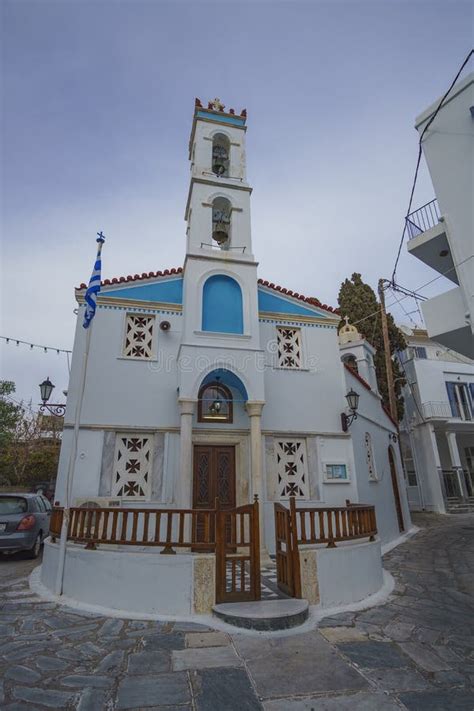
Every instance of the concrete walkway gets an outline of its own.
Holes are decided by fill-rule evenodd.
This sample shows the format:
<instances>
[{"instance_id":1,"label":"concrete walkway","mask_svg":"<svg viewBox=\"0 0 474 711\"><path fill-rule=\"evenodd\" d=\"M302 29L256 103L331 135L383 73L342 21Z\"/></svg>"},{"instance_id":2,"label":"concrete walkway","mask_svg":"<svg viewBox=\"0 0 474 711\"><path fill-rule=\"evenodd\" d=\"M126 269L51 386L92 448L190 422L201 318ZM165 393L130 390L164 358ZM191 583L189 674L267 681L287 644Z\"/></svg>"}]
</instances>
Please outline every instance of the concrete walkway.
<instances>
[{"instance_id":1,"label":"concrete walkway","mask_svg":"<svg viewBox=\"0 0 474 711\"><path fill-rule=\"evenodd\" d=\"M474 514L445 517L425 514L415 521L425 530L386 556L385 565L397 579L395 591L388 603L364 612L346 614L324 619L316 632L268 638L218 632L190 624L131 621L74 613L51 603L42 602L29 591L26 575L35 565L18 557L0 557L0 709L14 711L57 708L84 711L112 709L158 709L170 711L324 711L346 709L353 711L440 710L472 711L474 705Z\"/></svg>"}]
</instances>

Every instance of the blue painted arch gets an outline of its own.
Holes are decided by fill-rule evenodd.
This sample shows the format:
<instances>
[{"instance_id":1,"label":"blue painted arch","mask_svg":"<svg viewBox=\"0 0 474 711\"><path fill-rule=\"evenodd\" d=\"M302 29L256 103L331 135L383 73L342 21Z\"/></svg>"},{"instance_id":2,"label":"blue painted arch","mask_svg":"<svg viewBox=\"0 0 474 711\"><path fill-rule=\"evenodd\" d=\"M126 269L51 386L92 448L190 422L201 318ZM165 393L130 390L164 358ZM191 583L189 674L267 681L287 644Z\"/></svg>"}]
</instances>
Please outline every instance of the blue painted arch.
<instances>
[{"instance_id":1,"label":"blue painted arch","mask_svg":"<svg viewBox=\"0 0 474 711\"><path fill-rule=\"evenodd\" d=\"M242 381L235 373L224 368L216 368L216 369L207 374L203 379L201 383L201 387L217 380L228 387L237 390L245 402L248 400L248 395L246 387Z\"/></svg>"},{"instance_id":2,"label":"blue painted arch","mask_svg":"<svg viewBox=\"0 0 474 711\"><path fill-rule=\"evenodd\" d=\"M236 280L229 276L222 274L216 274L208 278L203 286L202 307L202 331L243 334L243 315L242 292L240 286Z\"/></svg>"}]
</instances>

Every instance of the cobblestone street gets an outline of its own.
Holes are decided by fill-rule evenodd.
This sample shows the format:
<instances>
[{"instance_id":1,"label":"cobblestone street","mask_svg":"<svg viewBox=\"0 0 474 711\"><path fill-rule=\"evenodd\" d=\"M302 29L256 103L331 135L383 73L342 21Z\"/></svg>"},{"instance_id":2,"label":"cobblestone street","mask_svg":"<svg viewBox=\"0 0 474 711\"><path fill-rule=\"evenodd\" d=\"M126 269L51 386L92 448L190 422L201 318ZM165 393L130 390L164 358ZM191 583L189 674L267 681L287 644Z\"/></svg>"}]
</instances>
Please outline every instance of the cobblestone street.
<instances>
[{"instance_id":1,"label":"cobblestone street","mask_svg":"<svg viewBox=\"0 0 474 711\"><path fill-rule=\"evenodd\" d=\"M474 515L451 516L419 515L415 520L424 530L386 556L383 563L396 579L396 589L387 604L357 613L347 613L322 620L317 630L278 638L220 633L195 624L130 621L77 613L52 603L43 602L29 591L27 577L37 563L19 557L0 557L0 663L1 669L0 708L11 711L58 708L85 711L105 709L153 709L211 711L254 711L325 711L349 708L353 711L387 711L396 709L473 711L474 704Z\"/></svg>"}]
</instances>

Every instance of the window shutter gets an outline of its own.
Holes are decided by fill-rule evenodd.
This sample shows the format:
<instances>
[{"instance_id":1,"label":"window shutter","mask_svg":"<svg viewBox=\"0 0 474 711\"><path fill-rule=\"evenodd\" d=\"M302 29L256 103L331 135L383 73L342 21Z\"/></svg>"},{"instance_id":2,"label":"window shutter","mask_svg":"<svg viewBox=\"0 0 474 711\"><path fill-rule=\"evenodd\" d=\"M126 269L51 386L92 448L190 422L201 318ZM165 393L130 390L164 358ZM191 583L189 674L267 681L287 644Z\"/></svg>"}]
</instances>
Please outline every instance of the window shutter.
<instances>
[{"instance_id":1,"label":"window shutter","mask_svg":"<svg viewBox=\"0 0 474 711\"><path fill-rule=\"evenodd\" d=\"M453 417L460 417L458 405L456 400L454 391L455 383L447 382L446 385L449 400Z\"/></svg>"}]
</instances>

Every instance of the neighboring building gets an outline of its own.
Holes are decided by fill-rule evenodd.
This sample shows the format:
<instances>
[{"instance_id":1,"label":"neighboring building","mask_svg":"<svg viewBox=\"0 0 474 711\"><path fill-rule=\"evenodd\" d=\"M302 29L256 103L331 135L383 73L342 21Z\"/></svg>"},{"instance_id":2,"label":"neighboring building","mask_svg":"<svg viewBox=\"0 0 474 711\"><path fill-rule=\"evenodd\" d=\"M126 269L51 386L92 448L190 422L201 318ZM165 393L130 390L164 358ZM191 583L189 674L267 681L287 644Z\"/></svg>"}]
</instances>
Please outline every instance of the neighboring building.
<instances>
[{"instance_id":1,"label":"neighboring building","mask_svg":"<svg viewBox=\"0 0 474 711\"><path fill-rule=\"evenodd\" d=\"M421 304L423 315L430 338L470 358L474 358L474 262L473 258L474 236L474 72L456 85L428 129L422 143L423 151L437 197L429 203L411 213L407 218L408 251L429 266L447 278L457 286ZM416 119L416 128L421 134L442 99L438 99Z\"/></svg>"},{"instance_id":2,"label":"neighboring building","mask_svg":"<svg viewBox=\"0 0 474 711\"><path fill-rule=\"evenodd\" d=\"M403 328L408 346L400 356L407 380L403 393L405 400L405 413L401 433L407 479L407 486L410 508L414 510L424 509L441 513L474 510L474 361L431 340L425 330Z\"/></svg>"},{"instance_id":3,"label":"neighboring building","mask_svg":"<svg viewBox=\"0 0 474 711\"><path fill-rule=\"evenodd\" d=\"M274 552L274 502L287 501L291 495L308 504L336 506L351 502L375 503L381 541L393 540L411 527L398 447L393 444L397 429L381 406L372 363L373 349L359 337L351 350L359 362L359 376L342 366L338 337L339 315L332 308L258 278L250 225L250 197L252 190L247 181L245 152L246 114L227 113L216 101L207 109L196 103L189 147L191 177L185 216L187 224L184 268L104 280L93 325L71 502L78 504L96 498L142 507L213 508L216 495L225 508L260 500L262 544ZM62 502L73 437L73 425L86 337L82 324L85 285L76 290L79 307L56 496ZM345 433L341 426L341 414L347 407L345 396L351 386L360 393L359 417Z\"/></svg>"}]
</instances>

